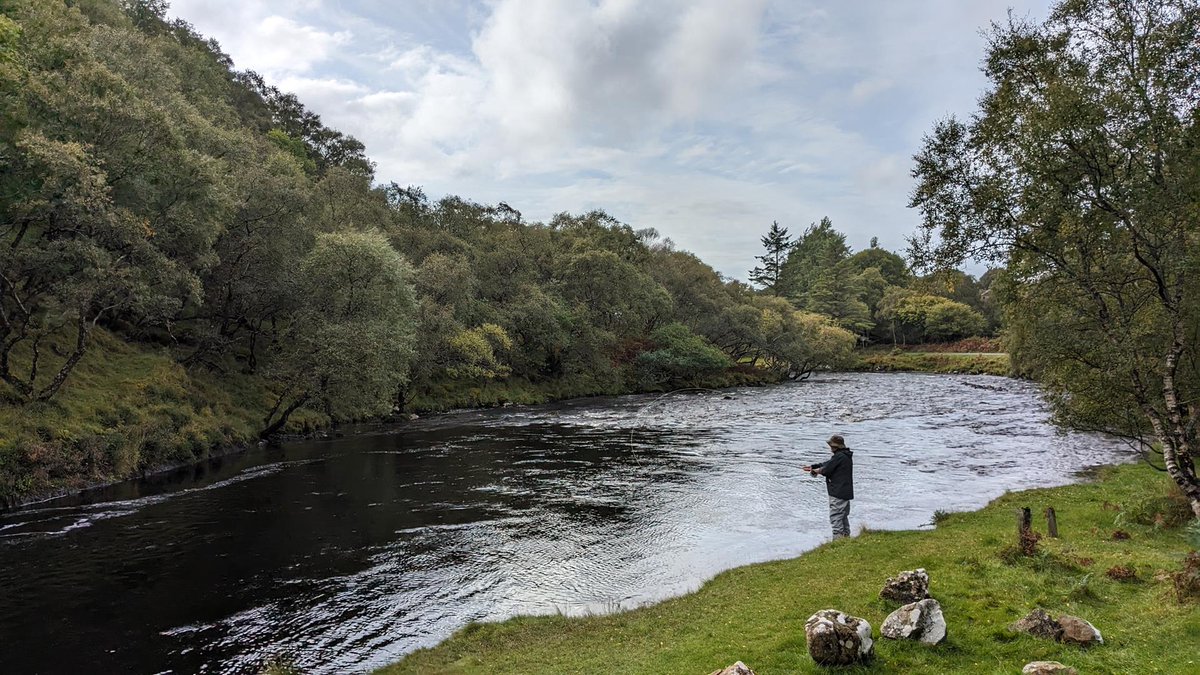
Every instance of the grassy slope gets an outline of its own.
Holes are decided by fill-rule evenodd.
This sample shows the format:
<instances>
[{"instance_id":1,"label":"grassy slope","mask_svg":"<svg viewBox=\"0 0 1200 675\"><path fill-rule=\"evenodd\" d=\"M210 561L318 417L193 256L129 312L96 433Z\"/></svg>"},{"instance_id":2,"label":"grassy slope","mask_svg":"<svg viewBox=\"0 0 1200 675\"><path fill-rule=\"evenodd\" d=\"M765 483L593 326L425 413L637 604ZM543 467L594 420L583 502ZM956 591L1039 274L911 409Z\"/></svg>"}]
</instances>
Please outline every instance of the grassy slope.
<instances>
[{"instance_id":1,"label":"grassy slope","mask_svg":"<svg viewBox=\"0 0 1200 675\"><path fill-rule=\"evenodd\" d=\"M117 336L99 329L91 349L70 376L64 388L50 402L20 406L4 403L4 385L0 383L0 506L98 483L127 479L161 467L201 461L220 449L256 442L264 415L274 400L262 379L240 373L235 363L221 374L200 370L188 372L163 348L127 343ZM498 405L505 402L534 403L589 395L623 393L620 383L604 385L586 381L535 383L516 381L442 384L408 404L410 410L420 412ZM771 378L766 371L744 372L734 370L702 383L711 388L764 383ZM293 415L285 432L302 432L328 425L328 419L317 412L302 410Z\"/></svg>"},{"instance_id":2,"label":"grassy slope","mask_svg":"<svg viewBox=\"0 0 1200 675\"><path fill-rule=\"evenodd\" d=\"M879 372L913 372L973 374L1009 375L1011 368L1008 353L965 353L905 351L873 348L862 351L851 370Z\"/></svg>"},{"instance_id":3,"label":"grassy slope","mask_svg":"<svg viewBox=\"0 0 1200 675\"><path fill-rule=\"evenodd\" d=\"M272 399L262 380L237 373L188 373L165 350L128 344L111 334L98 330L93 347L71 375L63 389L50 402L19 406L0 403L0 502L81 487L91 483L124 479L159 466L199 461L221 447L254 441L263 415ZM320 417L301 413L293 422L295 430L321 423Z\"/></svg>"},{"instance_id":4,"label":"grassy slope","mask_svg":"<svg viewBox=\"0 0 1200 675\"><path fill-rule=\"evenodd\" d=\"M1167 489L1163 476L1142 465L1103 470L1101 482L1008 494L978 512L949 515L934 531L872 532L827 545L795 559L743 567L723 573L693 594L627 613L584 618L524 617L497 624L470 625L436 648L415 653L380 673L707 673L741 659L759 674L824 672L807 657L802 622L816 610L832 607L866 618L876 631L893 606L877 598L883 579L904 569L925 567L932 577L931 594L941 602L950 630L948 641L934 648L879 639L873 665L840 672L1016 673L1030 660L1058 660L1087 673L1200 673L1200 651L1186 646L1200 644L1200 608L1175 603L1169 581L1155 578L1161 571L1178 569L1187 544L1179 529L1167 530L1123 522L1110 503L1145 512L1144 495ZM1087 651L1010 633L1006 626L1037 606L1087 618L1103 632L1107 644ZM1006 563L1000 553L1014 538L1014 508L1030 505L1037 514L1051 504L1058 510L1061 540L1043 540L1042 555ZM1137 567L1137 582L1110 581L1103 572L1118 563ZM1113 541L1114 521L1133 535L1129 541Z\"/></svg>"}]
</instances>

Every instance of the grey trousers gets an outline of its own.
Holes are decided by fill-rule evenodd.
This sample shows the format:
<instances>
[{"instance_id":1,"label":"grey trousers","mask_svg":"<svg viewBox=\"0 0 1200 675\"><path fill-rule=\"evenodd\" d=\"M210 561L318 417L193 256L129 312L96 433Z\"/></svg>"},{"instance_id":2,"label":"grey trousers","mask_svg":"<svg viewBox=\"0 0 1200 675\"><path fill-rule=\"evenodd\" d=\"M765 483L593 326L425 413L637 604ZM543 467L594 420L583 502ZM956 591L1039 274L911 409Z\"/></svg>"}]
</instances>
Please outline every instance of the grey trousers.
<instances>
[{"instance_id":1,"label":"grey trousers","mask_svg":"<svg viewBox=\"0 0 1200 675\"><path fill-rule=\"evenodd\" d=\"M842 499L830 496L829 498L830 520L834 539L849 536L850 532L849 528L850 500Z\"/></svg>"}]
</instances>

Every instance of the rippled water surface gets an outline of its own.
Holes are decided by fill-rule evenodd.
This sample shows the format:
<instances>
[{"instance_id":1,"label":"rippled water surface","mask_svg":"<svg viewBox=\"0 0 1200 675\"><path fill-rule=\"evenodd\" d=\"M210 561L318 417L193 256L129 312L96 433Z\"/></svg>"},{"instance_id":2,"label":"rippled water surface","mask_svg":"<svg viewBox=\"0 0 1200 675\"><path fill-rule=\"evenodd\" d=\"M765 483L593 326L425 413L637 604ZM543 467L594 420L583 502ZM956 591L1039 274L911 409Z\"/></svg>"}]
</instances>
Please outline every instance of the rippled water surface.
<instances>
[{"instance_id":1,"label":"rippled water surface","mask_svg":"<svg viewBox=\"0 0 1200 675\"><path fill-rule=\"evenodd\" d=\"M808 382L758 389L601 399L439 416L407 426L253 452L152 483L124 484L77 499L0 514L0 670L7 672L244 672L271 655L286 654L313 672L361 672L386 663L416 648L434 644L470 620L497 620L520 613L612 611L688 592L725 568L800 554L829 538L824 484L798 468L828 455L823 439L840 432L855 451L856 496L851 528L916 528L928 523L934 509L961 510L979 507L1005 490L1068 483L1080 468L1127 459L1123 446L1102 436L1056 435L1032 385L999 377L894 374L824 375Z\"/></svg>"}]
</instances>

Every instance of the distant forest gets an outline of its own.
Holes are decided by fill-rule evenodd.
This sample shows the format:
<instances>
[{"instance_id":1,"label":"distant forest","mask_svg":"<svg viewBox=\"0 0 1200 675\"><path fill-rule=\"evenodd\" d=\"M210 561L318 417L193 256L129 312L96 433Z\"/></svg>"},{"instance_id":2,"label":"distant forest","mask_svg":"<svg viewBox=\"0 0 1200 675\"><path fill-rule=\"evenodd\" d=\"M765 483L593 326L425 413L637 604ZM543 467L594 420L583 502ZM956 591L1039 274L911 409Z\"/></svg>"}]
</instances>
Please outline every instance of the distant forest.
<instances>
[{"instance_id":1,"label":"distant forest","mask_svg":"<svg viewBox=\"0 0 1200 675\"><path fill-rule=\"evenodd\" d=\"M792 240L784 228L772 227L753 287L721 275L650 228L635 229L599 211L528 222L508 204L483 205L452 195L433 202L418 187L378 182L362 142L324 125L320 117L252 71L236 71L230 58L183 20L167 20L163 0L12 0L0 16L0 391L0 475L10 476L6 493L21 493L69 475L122 476L167 461L196 459L223 445L326 424L403 412L583 395L772 381L846 364L856 343L940 340L995 331L998 321L988 284L964 275L914 279L901 257L874 247L852 254L827 219Z\"/></svg>"}]
</instances>

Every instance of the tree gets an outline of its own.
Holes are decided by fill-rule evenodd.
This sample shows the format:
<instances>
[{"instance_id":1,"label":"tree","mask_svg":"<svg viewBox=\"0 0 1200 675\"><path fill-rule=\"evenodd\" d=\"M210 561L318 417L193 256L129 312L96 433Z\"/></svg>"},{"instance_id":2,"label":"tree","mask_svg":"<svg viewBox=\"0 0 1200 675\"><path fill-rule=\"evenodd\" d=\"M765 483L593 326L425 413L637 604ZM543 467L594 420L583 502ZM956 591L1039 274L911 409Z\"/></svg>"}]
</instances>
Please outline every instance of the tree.
<instances>
[{"instance_id":1,"label":"tree","mask_svg":"<svg viewBox=\"0 0 1200 675\"><path fill-rule=\"evenodd\" d=\"M144 219L113 203L110 189L97 162L81 144L57 142L35 133L21 133L14 139L0 139L0 152L8 156L0 188L7 198L0 201L0 379L9 385L21 402L50 400L58 391L90 346L92 334L100 321L119 312L152 320L170 315L190 286L191 278L151 244L152 232ZM60 348L57 340L66 340L69 347Z\"/></svg>"},{"instance_id":2,"label":"tree","mask_svg":"<svg viewBox=\"0 0 1200 675\"><path fill-rule=\"evenodd\" d=\"M923 212L922 230L913 241L913 258L924 266L947 267L971 255L1007 264L1015 352L1025 368L1043 380L1061 422L1156 441L1164 467L1200 517L1200 486L1195 467L1200 391L1197 351L1200 347L1200 164L1200 5L1193 0L1060 1L1043 25L1015 19L992 27L985 69L991 84L969 124L951 118L938 124L915 159L913 205Z\"/></svg>"},{"instance_id":3,"label":"tree","mask_svg":"<svg viewBox=\"0 0 1200 675\"><path fill-rule=\"evenodd\" d=\"M780 282L784 295L800 308L807 309L809 302L809 294L820 278L848 256L849 249L845 242L845 236L834 229L831 220L825 216L818 224L813 224L801 235L792 248L782 269Z\"/></svg>"},{"instance_id":4,"label":"tree","mask_svg":"<svg viewBox=\"0 0 1200 675\"><path fill-rule=\"evenodd\" d=\"M764 255L754 257L763 264L750 271L750 280L772 295L778 296L782 294L781 282L783 266L787 259L792 243L787 228L781 228L777 221L773 221L770 230L760 239L766 251Z\"/></svg>"},{"instance_id":5,"label":"tree","mask_svg":"<svg viewBox=\"0 0 1200 675\"><path fill-rule=\"evenodd\" d=\"M947 341L978 334L984 325L984 317L969 306L934 295L897 287L888 287L880 300L876 316L882 327L886 326L892 337L893 343L902 342Z\"/></svg>"},{"instance_id":6,"label":"tree","mask_svg":"<svg viewBox=\"0 0 1200 675\"><path fill-rule=\"evenodd\" d=\"M803 310L832 318L837 325L859 334L864 334L873 327L869 307L862 299L865 290L846 259L823 271L808 291Z\"/></svg>"},{"instance_id":7,"label":"tree","mask_svg":"<svg viewBox=\"0 0 1200 675\"><path fill-rule=\"evenodd\" d=\"M796 310L782 298L760 297L754 299L758 311L749 334L754 361L793 378L806 377L817 368L841 365L848 360L856 340L852 333L835 325L828 317Z\"/></svg>"},{"instance_id":8,"label":"tree","mask_svg":"<svg viewBox=\"0 0 1200 675\"><path fill-rule=\"evenodd\" d=\"M847 262L859 273L873 267L878 269L889 285L900 286L905 286L911 281L911 275L906 261L899 255L876 246L872 247L851 255Z\"/></svg>"},{"instance_id":9,"label":"tree","mask_svg":"<svg viewBox=\"0 0 1200 675\"><path fill-rule=\"evenodd\" d=\"M261 436L267 438L283 428L291 414L302 406L313 405L336 420L372 412L385 412L401 384L406 380L411 355L413 304L408 265L381 234L367 232L323 233L302 263L295 291L300 303L287 328L280 336L264 372L275 384L277 395L273 407L264 418Z\"/></svg>"}]
</instances>

